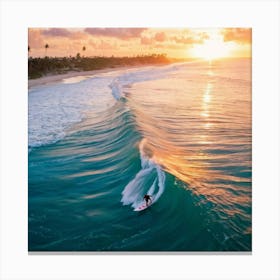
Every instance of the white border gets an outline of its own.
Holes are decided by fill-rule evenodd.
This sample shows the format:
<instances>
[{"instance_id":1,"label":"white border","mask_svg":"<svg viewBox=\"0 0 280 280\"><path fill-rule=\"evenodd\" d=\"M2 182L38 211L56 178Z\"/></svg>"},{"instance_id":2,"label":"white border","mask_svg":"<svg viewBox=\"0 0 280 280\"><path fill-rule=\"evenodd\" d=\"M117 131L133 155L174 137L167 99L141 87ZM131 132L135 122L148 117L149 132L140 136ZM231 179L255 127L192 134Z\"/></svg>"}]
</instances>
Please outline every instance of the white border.
<instances>
[{"instance_id":1,"label":"white border","mask_svg":"<svg viewBox=\"0 0 280 280\"><path fill-rule=\"evenodd\" d=\"M113 2L107 1L100 2L92 1L1 1L1 207L1 240L0 279L162 279L280 279L279 264L279 220L279 110L279 1L273 1L148 1ZM28 255L27 248L27 73L26 65L27 55L27 27L67 26L76 27L111 26L156 27L253 27L253 254L240 256L232 255L130 255L117 256L111 255Z\"/></svg>"}]
</instances>

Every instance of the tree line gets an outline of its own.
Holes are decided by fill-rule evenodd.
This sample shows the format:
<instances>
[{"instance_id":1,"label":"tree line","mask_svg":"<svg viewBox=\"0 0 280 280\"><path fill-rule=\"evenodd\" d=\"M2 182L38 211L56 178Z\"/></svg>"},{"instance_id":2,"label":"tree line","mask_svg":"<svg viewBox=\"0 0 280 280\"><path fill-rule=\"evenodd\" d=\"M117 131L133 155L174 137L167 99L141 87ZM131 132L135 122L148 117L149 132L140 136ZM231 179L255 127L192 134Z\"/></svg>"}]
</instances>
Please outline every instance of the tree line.
<instances>
[{"instance_id":1,"label":"tree line","mask_svg":"<svg viewBox=\"0 0 280 280\"><path fill-rule=\"evenodd\" d=\"M76 56L62 57L47 57L47 51L50 45L46 44L45 47L45 57L41 58L42 57L28 57L28 78L31 79L38 78L48 74L61 74L66 73L70 71L84 71L97 70L107 68L112 68L124 66L131 66L153 64L163 64L172 62L165 54L157 54L139 55L131 57L113 57L115 56L107 57L102 56L86 57L82 56L78 52ZM81 51L85 52L86 48L84 45ZM30 53L30 46L28 46L28 50Z\"/></svg>"},{"instance_id":2,"label":"tree line","mask_svg":"<svg viewBox=\"0 0 280 280\"><path fill-rule=\"evenodd\" d=\"M41 77L48 74L61 74L66 73L70 71L84 71L97 70L107 68L112 68L124 66L131 66L153 64L164 64L172 62L167 58L165 54L140 55L132 57L102 57L98 56L94 57L82 57L79 53L74 57L50 57L46 56L43 58L34 58L30 57L28 60L28 77L32 79Z\"/></svg>"}]
</instances>

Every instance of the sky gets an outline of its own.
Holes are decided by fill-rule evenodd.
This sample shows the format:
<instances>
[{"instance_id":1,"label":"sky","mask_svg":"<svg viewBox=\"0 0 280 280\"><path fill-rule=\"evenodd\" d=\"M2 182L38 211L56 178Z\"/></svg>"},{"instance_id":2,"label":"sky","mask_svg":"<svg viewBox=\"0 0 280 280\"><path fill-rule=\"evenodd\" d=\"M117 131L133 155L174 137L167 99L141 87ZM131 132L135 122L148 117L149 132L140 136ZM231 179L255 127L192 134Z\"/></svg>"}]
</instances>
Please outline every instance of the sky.
<instances>
[{"instance_id":1,"label":"sky","mask_svg":"<svg viewBox=\"0 0 280 280\"><path fill-rule=\"evenodd\" d=\"M173 28L28 28L28 34L29 56L35 57L54 56L60 57L67 56L76 56L78 52L83 56L130 56L152 54L165 54L169 57L176 58L199 58L210 59L228 57L251 57L251 28L211 28L207 29ZM47 43L50 48L44 48ZM85 45L85 50L82 49Z\"/></svg>"}]
</instances>

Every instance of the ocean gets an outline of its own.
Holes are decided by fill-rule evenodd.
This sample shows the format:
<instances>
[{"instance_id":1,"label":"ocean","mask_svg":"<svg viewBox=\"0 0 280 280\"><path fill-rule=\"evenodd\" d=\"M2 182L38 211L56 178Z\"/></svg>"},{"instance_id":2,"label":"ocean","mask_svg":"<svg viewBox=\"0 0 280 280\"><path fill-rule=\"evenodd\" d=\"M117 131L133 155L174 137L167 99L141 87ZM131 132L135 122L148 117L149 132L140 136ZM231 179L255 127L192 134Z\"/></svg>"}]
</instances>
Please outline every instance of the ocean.
<instances>
[{"instance_id":1,"label":"ocean","mask_svg":"<svg viewBox=\"0 0 280 280\"><path fill-rule=\"evenodd\" d=\"M117 70L95 75L69 78L58 83L29 88L28 95L28 251L39 251L170 252L233 252L252 251L252 141L251 82L251 58L211 61L197 61L158 66L150 66ZM141 212L133 211L143 203L144 194L151 194L153 201L152 206Z\"/></svg>"}]
</instances>

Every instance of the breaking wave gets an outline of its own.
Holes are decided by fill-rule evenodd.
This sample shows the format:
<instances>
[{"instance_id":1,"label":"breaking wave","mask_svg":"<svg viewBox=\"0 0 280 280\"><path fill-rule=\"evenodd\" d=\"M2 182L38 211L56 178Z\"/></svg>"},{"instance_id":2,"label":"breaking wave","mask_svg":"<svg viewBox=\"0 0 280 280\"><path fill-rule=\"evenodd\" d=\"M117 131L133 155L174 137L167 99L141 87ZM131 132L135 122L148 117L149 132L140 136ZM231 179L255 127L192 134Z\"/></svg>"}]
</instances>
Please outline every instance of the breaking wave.
<instances>
[{"instance_id":1,"label":"breaking wave","mask_svg":"<svg viewBox=\"0 0 280 280\"><path fill-rule=\"evenodd\" d=\"M140 142L139 146L141 161L141 169L136 175L133 180L130 181L124 189L122 193L122 197L121 201L123 205L127 205L131 204L134 209L138 208L143 202L143 197L146 193L151 196L154 204L158 200L164 191L165 187L165 174L161 167L154 162L153 158L149 158L145 151L145 145L146 139L144 139Z\"/></svg>"}]
</instances>

